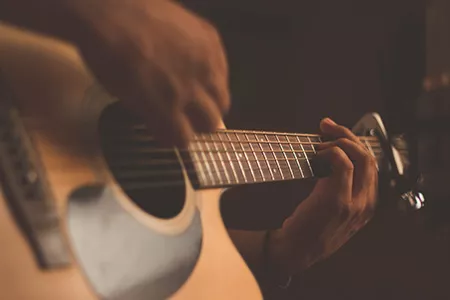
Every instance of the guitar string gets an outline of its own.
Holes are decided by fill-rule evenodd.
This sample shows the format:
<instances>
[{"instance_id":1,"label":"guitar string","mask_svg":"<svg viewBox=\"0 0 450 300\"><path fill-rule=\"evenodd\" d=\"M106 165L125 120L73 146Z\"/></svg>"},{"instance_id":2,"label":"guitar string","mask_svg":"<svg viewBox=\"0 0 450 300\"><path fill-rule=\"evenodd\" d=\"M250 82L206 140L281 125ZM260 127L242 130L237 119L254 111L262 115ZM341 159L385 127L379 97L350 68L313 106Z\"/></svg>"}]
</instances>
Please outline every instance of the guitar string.
<instances>
[{"instance_id":1,"label":"guitar string","mask_svg":"<svg viewBox=\"0 0 450 300\"><path fill-rule=\"evenodd\" d=\"M322 138L322 136L318 134L309 134L301 133L303 134L295 133L274 132L262 131L247 130L229 129L219 129L212 133L202 134L196 134L195 137L208 136L221 133L226 135L231 134L248 134L255 135L255 137L260 136L264 136L264 135L284 137L290 136L295 137L313 137ZM146 131L148 130L145 125L141 124L141 125L129 125L126 127L122 126L118 129L136 129ZM365 139L374 139L378 140L378 137L374 136L358 136L358 138ZM114 127L115 130L119 128Z\"/></svg>"},{"instance_id":2,"label":"guitar string","mask_svg":"<svg viewBox=\"0 0 450 300\"><path fill-rule=\"evenodd\" d=\"M314 177L314 173L309 176L303 176L283 178L280 174L276 177L269 180L259 179L253 179L247 182L240 182L237 180L231 180L226 182L222 180L217 181L213 178L213 184L202 185L195 176L193 177L189 177L189 182L194 185L198 185L199 187L208 188L219 187L249 183L253 184L258 183L280 181L294 180L310 178ZM137 182L129 183L122 183L119 185L128 190L163 187L178 186L183 186L187 183L183 180L177 180L180 178L174 178L174 180L167 180L159 182L149 182L141 183ZM256 171L261 172L261 177L264 171L267 176L269 169L268 167L259 167L255 168L248 168L241 171ZM213 177L217 176L218 179L225 171L221 172L212 170L208 175ZM185 169L188 175L198 175L197 171L194 169ZM282 166L283 167L272 168L279 170L285 174L289 171L288 167ZM175 170L171 170L173 175L182 175L182 168L178 168ZM161 176L161 172L156 171L154 175L157 176ZM121 180L127 180L120 176L116 176ZM161 171L166 173L169 171ZM148 176L143 177L148 179ZM134 177L135 181L136 177Z\"/></svg>"},{"instance_id":3,"label":"guitar string","mask_svg":"<svg viewBox=\"0 0 450 300\"><path fill-rule=\"evenodd\" d=\"M142 174L141 176L147 178L150 176L158 176L170 174L178 175L182 173L182 168L175 168L177 169L163 170L140 170L136 171L136 170L129 171L123 170L118 173L117 177L123 178L129 176L135 178L139 176L133 176L133 174ZM251 171L249 170L258 171L266 171L270 168L265 166L261 168L257 167L255 168L251 167L247 167L240 169L243 171ZM185 168L184 169L188 174L197 175L197 171L195 169ZM284 166L275 168L284 171L288 171L288 166ZM209 174L215 174L224 173L226 169L222 169L222 171L215 171ZM178 164L179 164L178 160L173 162ZM112 167L115 168L114 164L111 164ZM306 162L306 159L301 160ZM271 166L270 169L275 169Z\"/></svg>"},{"instance_id":4,"label":"guitar string","mask_svg":"<svg viewBox=\"0 0 450 300\"><path fill-rule=\"evenodd\" d=\"M314 149L310 150L305 149L294 151L283 150L282 144L287 144L291 146L301 145L314 148L314 145L321 144L321 136L317 134L303 134L289 133L269 132L246 130L237 130L221 129L212 134L204 134L196 135L192 142L199 144L204 143L212 143L214 146L218 144L223 145L228 144L233 150L225 148L214 152L221 153L246 153L242 146L248 146L253 150L251 143L266 145L270 146L274 144L280 147L281 151L277 150L276 152L262 149L264 151L247 151L255 155L255 160L248 160L247 156L243 161L248 163L249 167L251 162L267 162L267 167L262 167L268 171L271 163L266 160L258 159L255 153L271 153L275 156L274 162L278 159L275 153L293 153L295 157L295 153L303 153L305 158L293 158L292 161L303 162L309 161L309 154L315 152ZM129 129L130 127L133 131L138 130L139 132L133 132L132 140L141 142L154 141L153 137L147 135L147 127L143 124L127 124ZM366 147L371 147L375 156L381 152L378 137L374 136L359 136L359 140L364 143ZM181 160L153 159L151 161L163 166L171 166L175 163L178 167L177 170L179 175L181 173L180 164ZM195 160L188 161L189 163L198 164L205 164L211 162L226 162L232 164L240 160L221 160L214 159L201 161ZM174 148L168 149L156 149L153 147L146 153L165 153L169 152L174 153ZM191 149L177 149L181 153L198 153ZM261 166L255 169L245 169L241 168L242 172L252 170L263 173ZM214 134L224 133L224 139L219 135L219 139L214 138ZM186 184L184 180L174 183L182 186ZM136 139L135 135L140 135L145 132L146 137L141 137ZM232 145L237 145L243 149L236 151ZM276 136L277 141L270 141L268 137ZM213 175L229 171L225 168ZM308 138L308 142L303 142L298 138ZM239 134L243 134L246 140L241 140ZM215 153L211 151L199 151L202 153ZM161 184L173 186L174 182ZM184 171L196 172L195 168ZM121 130L115 130L116 137ZM194 179L190 178L191 183L195 184ZM248 140L247 134L251 139L256 138L256 140ZM317 142L311 138L319 138ZM294 141L290 140L289 137L293 137ZM144 149L148 149L148 146L144 146ZM127 147L123 151L125 155ZM287 169L284 165L282 169ZM259 136L263 139L258 140ZM283 138L280 142L279 138ZM140 164L142 167L142 159ZM289 161L285 162L289 165ZM252 181L255 183L259 181ZM142 149L142 145L139 147Z\"/></svg>"},{"instance_id":5,"label":"guitar string","mask_svg":"<svg viewBox=\"0 0 450 300\"><path fill-rule=\"evenodd\" d=\"M192 140L192 142L198 141L211 142L216 142L237 143L241 142L248 143L271 143L282 144L286 143L295 144L303 144L303 143L311 145L323 143L321 142L322 136L317 134L307 134L285 133L259 131L237 130L219 130L213 133L203 134L196 134ZM357 138L362 142L368 142L373 141L378 142L378 137L374 136L358 136ZM251 135L257 139L255 140L250 140L245 137L242 141L237 134ZM154 141L153 136L146 134L144 138L140 138L148 141ZM211 138L221 133L224 134L227 139L221 139L220 135L218 140ZM114 131L115 135L122 130L127 129L122 126L118 128L116 126ZM148 133L147 129L144 125L134 126L134 128L142 129L146 133ZM308 138L308 141L297 141L296 137L304 138ZM268 140L268 136L274 136L277 141L272 141ZM311 138L319 138L318 142L311 141ZM296 141L289 140L289 137L293 137ZM265 137L257 141L258 136ZM278 139L280 138L285 138L285 141ZM126 132L128 137L131 133ZM234 133L234 136L229 135Z\"/></svg>"},{"instance_id":6,"label":"guitar string","mask_svg":"<svg viewBox=\"0 0 450 300\"><path fill-rule=\"evenodd\" d=\"M114 146L118 152L128 150L135 150L136 152L147 153L145 152L155 153L159 152L161 153L172 152L176 149L181 152L198 152L202 153L205 152L212 153L228 151L233 152L245 152L268 153L277 153L284 152L288 153L299 152L304 152L302 149L286 149L280 148L280 150L272 150L267 149L259 150L253 150L255 151L243 149L242 150L232 149L224 147L215 149L210 149L206 150L202 149L177 148L164 148L156 147L152 145L142 146L143 145L138 146L134 145L117 145L111 145ZM374 150L378 150L383 148L378 145L374 145L370 147ZM316 153L316 149L305 149L305 152L309 153Z\"/></svg>"},{"instance_id":7,"label":"guitar string","mask_svg":"<svg viewBox=\"0 0 450 300\"><path fill-rule=\"evenodd\" d=\"M200 142L210 142L219 144L223 143L230 144L230 148L232 148L232 144L239 146L251 146L251 144L274 145L279 145L281 150L282 149L281 145L288 145L297 146L295 145L304 146L314 146L324 144L317 142L286 142L264 141L248 141L244 142L234 141L224 141L220 140L208 141L199 141L195 140L189 143L195 145L200 144ZM134 139L117 139L116 135L114 141L115 143L119 142L146 142L147 140L132 138ZM364 144L364 148L365 147L370 145L373 148L380 148L381 146L378 141L373 141ZM173 151L173 148L158 148L159 150L164 151ZM149 145L144 146L140 145L139 147L144 149L148 147L155 149L155 146ZM179 151L188 151L191 149L183 148ZM227 150L225 146L222 147ZM302 151L300 148L298 151ZM209 151L214 151L213 149ZM222 150L218 149L216 150Z\"/></svg>"},{"instance_id":8,"label":"guitar string","mask_svg":"<svg viewBox=\"0 0 450 300\"><path fill-rule=\"evenodd\" d=\"M300 145L318 145L328 141L319 142L307 141L283 141L257 140L234 140L212 139L203 139L195 138L191 140L191 143L197 142L197 143L201 142L208 143L223 143L221 142L230 143L243 144L258 143L280 144L281 145L285 144ZM152 137L148 136L143 136L139 137L133 136L129 138L130 134L126 134L124 140L130 141L152 142L156 140ZM379 144L378 139L368 139L358 138L362 142L373 144ZM116 133L113 138L119 138Z\"/></svg>"},{"instance_id":9,"label":"guitar string","mask_svg":"<svg viewBox=\"0 0 450 300\"><path fill-rule=\"evenodd\" d=\"M135 164L129 162L127 163L120 163L114 162L109 164L112 168L117 169L121 169L121 174L134 174L132 173L141 174L146 174L142 176L155 175L163 175L169 173L175 173L177 174L181 172L181 168L170 169L156 170L125 170L129 167L145 167L153 165L154 166L180 166L180 161L175 159L173 160L165 160L163 164L152 161L149 163L142 161L134 162ZM289 170L289 165L293 166L288 162L299 162L300 164L304 162L311 161L312 158L299 158L297 159L294 158L290 159L278 159L280 160L272 159L264 160L262 159L258 161L264 163L263 169L281 169L285 171ZM213 162L222 162L237 163L239 160L188 160L187 163L202 164ZM261 169L261 167L252 168L248 163L242 165L246 167L239 168L244 172L245 171L251 170L253 171ZM275 162L277 161L284 165L281 167L274 167L270 166L270 162ZM229 171L228 168L224 168L214 173L223 173ZM184 168L189 173L196 174L196 169L190 169ZM259 160L246 160L244 162L256 162ZM378 159L381 157L375 157ZM297 169L298 167L294 168Z\"/></svg>"},{"instance_id":10,"label":"guitar string","mask_svg":"<svg viewBox=\"0 0 450 300\"><path fill-rule=\"evenodd\" d=\"M304 150L306 151L298 150L294 151L290 150L244 150L220 149L212 149L208 150L196 149L176 149L181 152L196 153L221 153L225 152L232 153L263 153L267 154L274 153L297 153L314 154L317 153L313 150ZM116 146L114 152L119 153L123 153L128 151L133 154L146 153L144 154L159 153L172 153L176 150L173 148L157 148L151 147L147 148L139 147L134 149L129 147L125 147L121 148ZM375 147L371 150L382 152L382 147Z\"/></svg>"},{"instance_id":11,"label":"guitar string","mask_svg":"<svg viewBox=\"0 0 450 300\"><path fill-rule=\"evenodd\" d=\"M287 141L270 141L268 138L259 140L250 140L240 141L238 136L234 137L238 140L234 140L227 134L234 133L255 134L255 138L264 133L260 131L256 132L252 131L226 130L228 131L217 131L222 132L230 139L228 140L210 138L204 138L204 135L197 136L192 142L200 143L204 142L218 143L235 144L241 147L254 143L270 145L273 144L280 146L281 150L269 151L260 151L232 150L227 148L207 151L197 151L202 153L213 152L227 152L242 153L246 152L255 153L292 153L295 155L296 152L308 156L309 153L315 153L315 150L300 150L294 151L284 150L282 147L283 144L312 146L320 144L322 142L314 142L309 139L309 142L297 142L289 140L286 136L303 137L316 137L320 139L321 135L311 134L284 134L269 132L265 134L272 135L277 135L284 136ZM362 142L365 142L367 146L371 147L375 155L381 152L378 138L373 136L361 136L357 138ZM204 160L202 161L192 160L189 162L203 164L211 162L236 162L239 160L221 160L214 159L212 160ZM158 148L160 149L153 148L148 152L173 152L174 148L168 149ZM257 171L262 173L263 171L261 167L255 169L251 168L241 168L242 171ZM165 165L175 164L179 165L179 160L168 161L166 160L160 160L159 162L165 161ZM256 159L252 160L245 159L244 162L250 163L259 161L264 162L268 160L261 160L256 157ZM295 158L289 160L300 162L309 160L310 156L305 159ZM224 169L215 173L214 175L223 175L221 174L230 170ZM144 138L145 141L153 141L154 139L150 135ZM192 149L177 149L181 152L192 152ZM197 171L194 169L192 170L186 170L188 174ZM283 167L281 172L286 171L288 167ZM264 167L265 171L269 170L269 167ZM142 137L137 139L139 141L143 141ZM277 159L272 159L268 161L277 161ZM259 181L252 180L252 184ZM287 160L282 158L281 162ZM235 182L228 182L229 184L233 184ZM132 140L137 140L134 136ZM185 184L183 180L180 184ZM178 173L182 170L178 169ZM208 134L211 136L214 134Z\"/></svg>"},{"instance_id":12,"label":"guitar string","mask_svg":"<svg viewBox=\"0 0 450 300\"><path fill-rule=\"evenodd\" d=\"M170 186L172 182L176 186L185 184L185 181L171 180L170 181L153 183L124 183L120 185L127 189L135 189L154 188L160 186ZM210 175L219 179L217 182L214 178L212 186L211 184L206 187L219 186L217 187L244 183L236 180L226 182L219 178L223 178L224 173L228 170L223 170L221 171L213 171ZM265 182L268 180L264 180L264 172L269 171L269 165L263 167L247 168L242 169L242 172L252 172L257 173L261 172L261 177L259 180L255 178L248 183L254 183ZM152 175L159 176L169 173L180 175L182 174L181 169L179 167L175 170L153 171ZM118 178L126 180L123 175L124 173L129 174L136 173L146 173L144 178L148 178L150 171L122 171ZM311 177L314 175L312 174L309 176L288 176L287 180L301 179ZM192 184L201 186L201 183L194 177L190 176L189 179ZM194 169L184 169L188 175L198 175L197 171ZM280 167L273 169L278 169L286 175L289 167L284 165ZM277 178L268 181L278 181L284 179L277 174ZM298 161L307 161L307 159L298 159ZM140 176L131 176L133 180ZM178 165L179 165L179 161L173 161ZM205 163L201 161L200 163Z\"/></svg>"},{"instance_id":13,"label":"guitar string","mask_svg":"<svg viewBox=\"0 0 450 300\"><path fill-rule=\"evenodd\" d=\"M265 151L257 150L253 151L249 150L248 151L240 150L207 150L209 151L201 150L185 150L189 152L200 152L204 153L217 152L224 152L240 154L241 153L264 153L269 154L280 153L293 154L294 157L290 158L279 158L275 155L270 159L256 157L253 159L243 159L244 162L254 162L261 161L259 162L272 161L299 161L313 159L307 155L315 153L313 150L297 151ZM149 161L145 162L142 158L138 159L133 163L144 164L142 163L151 164L155 164L161 166L179 163L178 159L156 158L149 158ZM187 162L198 163L221 162L236 162L240 160L236 159L219 159L212 157L212 159L199 160L191 159L187 160ZM124 163L123 160L127 161L135 159L135 157L129 158L122 159L116 158L116 162L115 165L120 165L119 161L122 160L122 167L131 166L133 162ZM150 149L147 153L151 154L157 152L162 152L160 151L169 152L175 154L174 149ZM127 154L132 155L136 155L136 151L124 150L122 152L115 149L115 156L119 151L121 156L125 156ZM371 148L375 155L382 153L381 147Z\"/></svg>"}]
</instances>

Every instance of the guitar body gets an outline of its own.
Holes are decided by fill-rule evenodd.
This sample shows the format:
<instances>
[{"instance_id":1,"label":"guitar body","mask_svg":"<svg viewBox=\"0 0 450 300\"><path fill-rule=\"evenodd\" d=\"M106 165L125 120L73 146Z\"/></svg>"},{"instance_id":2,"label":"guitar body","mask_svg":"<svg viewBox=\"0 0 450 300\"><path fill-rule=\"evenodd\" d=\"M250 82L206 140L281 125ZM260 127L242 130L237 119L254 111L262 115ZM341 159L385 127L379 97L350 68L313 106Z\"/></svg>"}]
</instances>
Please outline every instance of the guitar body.
<instances>
[{"instance_id":1,"label":"guitar body","mask_svg":"<svg viewBox=\"0 0 450 300\"><path fill-rule=\"evenodd\" d=\"M48 260L46 267L42 267L17 221L7 197L0 197L0 299L25 299L65 300L124 299L130 300L153 299L262 299L257 283L233 244L222 222L219 206L222 189L194 190L189 183L185 169L181 168L181 175L185 183L178 191L183 204L177 215L169 218L155 216L144 211L118 184L102 154L99 136L99 123L105 108L115 102L98 88L74 48L60 42L0 25L0 69L13 90L17 107L38 168L38 176L47 188L44 194L49 197L56 213L51 230L43 231ZM153 198L163 202L168 200L158 192Z\"/></svg>"}]
</instances>

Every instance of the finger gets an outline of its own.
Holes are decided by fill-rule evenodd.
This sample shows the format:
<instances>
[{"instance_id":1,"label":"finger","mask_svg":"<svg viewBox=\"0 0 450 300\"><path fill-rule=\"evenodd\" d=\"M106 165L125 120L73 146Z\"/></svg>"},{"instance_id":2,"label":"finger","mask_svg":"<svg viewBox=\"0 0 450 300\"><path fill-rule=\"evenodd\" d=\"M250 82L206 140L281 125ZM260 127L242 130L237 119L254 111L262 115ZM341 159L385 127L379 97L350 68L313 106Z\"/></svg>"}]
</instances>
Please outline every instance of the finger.
<instances>
[{"instance_id":1,"label":"finger","mask_svg":"<svg viewBox=\"0 0 450 300\"><path fill-rule=\"evenodd\" d=\"M175 111L170 114L151 114L155 117L146 119L147 124L149 124L149 130L159 142L163 146L171 147L173 146L182 147L186 147L192 139L194 135L194 131L188 119L185 114L179 111Z\"/></svg>"},{"instance_id":2,"label":"finger","mask_svg":"<svg viewBox=\"0 0 450 300\"><path fill-rule=\"evenodd\" d=\"M364 144L362 144L357 136L353 134L351 130L344 126L339 125L329 118L326 118L321 121L320 126L321 131L326 135L328 135L336 139L341 138L345 138L349 139L362 146Z\"/></svg>"},{"instance_id":3,"label":"finger","mask_svg":"<svg viewBox=\"0 0 450 300\"><path fill-rule=\"evenodd\" d=\"M328 163L331 169L331 174L327 178L321 179L330 189L334 189L339 199L346 199L345 202L350 202L352 197L353 165L349 158L343 150L338 147L332 147L327 149L319 151L314 159L320 160L322 162Z\"/></svg>"},{"instance_id":4,"label":"finger","mask_svg":"<svg viewBox=\"0 0 450 300\"><path fill-rule=\"evenodd\" d=\"M161 110L157 110L153 107L150 108L149 106L142 102L134 102L129 101L124 102L125 106L135 113L147 126L148 130L153 136L158 143L162 146L171 147L175 146L184 147L188 145L194 134L194 131L186 116L180 112L175 112L169 113Z\"/></svg>"},{"instance_id":5,"label":"finger","mask_svg":"<svg viewBox=\"0 0 450 300\"><path fill-rule=\"evenodd\" d=\"M212 47L208 52L208 58L205 59L203 63L198 63L199 70L199 74L197 74L204 85L206 91L218 106L222 114L228 113L231 105L229 88L228 65L224 46L221 37L215 28L209 24L207 24L211 34L211 40L210 44Z\"/></svg>"},{"instance_id":6,"label":"finger","mask_svg":"<svg viewBox=\"0 0 450 300\"><path fill-rule=\"evenodd\" d=\"M185 147L192 138L194 134L194 130L186 117L179 107L175 107L170 110L160 103L164 101L151 101L156 97L160 97L155 93L151 94L144 90L144 91L137 88L127 94L126 101L122 101L123 105L135 113L138 118L147 124L148 131L150 132L160 145L168 147L178 146L181 147Z\"/></svg>"},{"instance_id":7,"label":"finger","mask_svg":"<svg viewBox=\"0 0 450 300\"><path fill-rule=\"evenodd\" d=\"M345 152L352 162L354 167L353 186L353 194L357 196L362 192L364 188L370 186L374 179L375 175L376 163L374 157L367 151L363 149L356 143L346 138L340 138L332 142L328 142L318 145L317 149L326 149L338 146L337 147L341 148Z\"/></svg>"},{"instance_id":8,"label":"finger","mask_svg":"<svg viewBox=\"0 0 450 300\"><path fill-rule=\"evenodd\" d=\"M221 114L217 105L213 101L209 95L205 91L201 86L197 86L192 97L195 98L187 104L184 110L189 121L193 128L197 132L211 132L217 129L219 124L221 120Z\"/></svg>"},{"instance_id":9,"label":"finger","mask_svg":"<svg viewBox=\"0 0 450 300\"><path fill-rule=\"evenodd\" d=\"M204 86L205 90L219 109L222 115L227 113L231 106L230 94L229 90L227 74L220 73L219 71L216 71L215 74L211 75L209 79L206 81Z\"/></svg>"},{"instance_id":10,"label":"finger","mask_svg":"<svg viewBox=\"0 0 450 300\"><path fill-rule=\"evenodd\" d=\"M324 149L328 149L337 146L344 151L353 163L354 169L352 193L353 193L352 197L358 213L355 214L354 222L356 222L356 227L365 225L362 223L372 216L375 208L376 193L377 187L377 177L376 162L374 157L369 152L364 150L355 143L348 139L342 138L335 141L322 144L317 148Z\"/></svg>"}]
</instances>

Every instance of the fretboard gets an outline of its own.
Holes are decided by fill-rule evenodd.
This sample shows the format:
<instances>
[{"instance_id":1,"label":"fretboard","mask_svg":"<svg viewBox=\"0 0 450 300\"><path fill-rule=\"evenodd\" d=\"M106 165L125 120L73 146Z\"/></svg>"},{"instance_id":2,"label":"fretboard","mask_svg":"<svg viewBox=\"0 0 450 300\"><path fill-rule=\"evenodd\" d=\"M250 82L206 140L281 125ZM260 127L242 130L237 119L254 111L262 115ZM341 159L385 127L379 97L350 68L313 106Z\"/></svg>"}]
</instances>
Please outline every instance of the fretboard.
<instances>
[{"instance_id":1,"label":"fretboard","mask_svg":"<svg viewBox=\"0 0 450 300\"><path fill-rule=\"evenodd\" d=\"M317 135L279 133L252 131L222 130L211 134L201 134L196 136L195 140L190 143L188 150L190 159L195 171L193 180L199 188L224 187L243 184L311 178L315 176L315 171L312 160L316 153L315 146L322 142L321 136ZM370 137L360 138L375 157L379 158L380 152L378 139Z\"/></svg>"}]
</instances>

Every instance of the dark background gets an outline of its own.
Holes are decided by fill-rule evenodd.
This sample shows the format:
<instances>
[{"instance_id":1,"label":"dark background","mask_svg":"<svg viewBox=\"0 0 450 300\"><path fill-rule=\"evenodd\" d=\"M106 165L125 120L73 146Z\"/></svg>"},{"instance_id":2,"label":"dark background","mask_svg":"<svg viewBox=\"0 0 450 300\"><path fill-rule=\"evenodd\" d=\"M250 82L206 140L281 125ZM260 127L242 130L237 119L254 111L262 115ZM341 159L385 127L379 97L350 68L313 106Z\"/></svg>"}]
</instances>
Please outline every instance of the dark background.
<instances>
[{"instance_id":1,"label":"dark background","mask_svg":"<svg viewBox=\"0 0 450 300\"><path fill-rule=\"evenodd\" d=\"M267 1L263 0L219 1L185 0L187 5L214 23L222 35L229 59L232 97L232 109L226 119L227 127L235 129L260 129L316 133L320 119L327 116L350 127L365 113L375 111L381 114L391 133L403 132L410 126L415 103L421 92L422 80L427 75L426 52L441 46L426 39L427 23L426 0L319 0L309 1L299 0ZM417 223L415 218L388 211L379 213L368 227L331 258L295 278L288 292L278 291L272 297L278 299L449 299L450 243ZM223 213L226 224L233 228L260 229L270 227L277 228L311 189L308 182L292 182L243 187L228 191L223 200ZM440 60L433 55L433 67L428 66L428 72L439 72ZM385 194L383 201L396 201ZM437 9L428 14L439 14L441 10Z\"/></svg>"}]
</instances>

